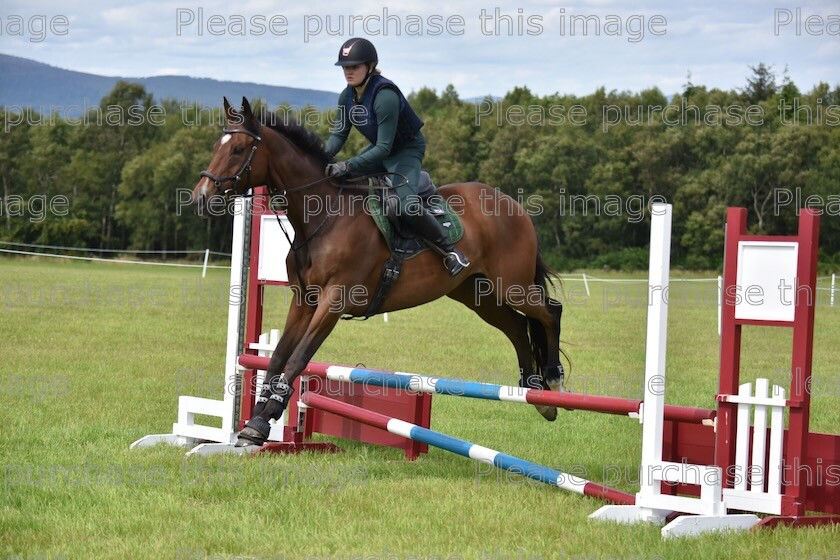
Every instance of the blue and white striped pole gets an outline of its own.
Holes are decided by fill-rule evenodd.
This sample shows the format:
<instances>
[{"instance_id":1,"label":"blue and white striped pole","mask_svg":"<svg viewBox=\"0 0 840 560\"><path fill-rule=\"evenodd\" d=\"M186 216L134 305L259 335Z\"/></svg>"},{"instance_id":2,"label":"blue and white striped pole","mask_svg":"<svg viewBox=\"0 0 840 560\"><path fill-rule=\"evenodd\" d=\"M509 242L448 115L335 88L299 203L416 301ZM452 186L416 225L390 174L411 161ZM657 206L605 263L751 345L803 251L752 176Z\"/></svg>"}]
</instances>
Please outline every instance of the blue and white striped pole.
<instances>
[{"instance_id":1,"label":"blue and white striped pole","mask_svg":"<svg viewBox=\"0 0 840 560\"><path fill-rule=\"evenodd\" d=\"M310 391L302 394L300 402L302 406L315 408L381 429L402 437L430 445L535 480L575 493L604 499L617 504L631 505L635 503L635 496L602 485L478 445L437 432L394 418L370 411Z\"/></svg>"},{"instance_id":2,"label":"blue and white striped pole","mask_svg":"<svg viewBox=\"0 0 840 560\"><path fill-rule=\"evenodd\" d=\"M592 395L525 388L472 381L433 377L411 373L387 372L343 366L320 362L310 362L303 374L339 381L401 389L423 393L432 393L490 400L525 403L535 405L552 406L574 410L584 410L611 414L637 416L642 400L596 395ZM704 425L716 416L715 410L672 405L665 405L665 419ZM242 367L264 370L268 369L269 358L245 354L239 356L239 363Z\"/></svg>"}]
</instances>

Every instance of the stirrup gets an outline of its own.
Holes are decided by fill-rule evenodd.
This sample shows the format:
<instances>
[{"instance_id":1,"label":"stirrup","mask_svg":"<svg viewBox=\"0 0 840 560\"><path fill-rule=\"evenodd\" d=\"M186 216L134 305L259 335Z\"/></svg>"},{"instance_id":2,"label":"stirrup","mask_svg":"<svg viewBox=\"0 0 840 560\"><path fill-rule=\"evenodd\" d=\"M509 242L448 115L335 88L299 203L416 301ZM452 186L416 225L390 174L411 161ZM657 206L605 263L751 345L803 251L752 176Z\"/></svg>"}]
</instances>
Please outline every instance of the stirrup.
<instances>
[{"instance_id":1,"label":"stirrup","mask_svg":"<svg viewBox=\"0 0 840 560\"><path fill-rule=\"evenodd\" d=\"M456 276L465 269L470 266L470 262L458 249L454 249L449 252L444 259L444 266L452 277Z\"/></svg>"}]
</instances>

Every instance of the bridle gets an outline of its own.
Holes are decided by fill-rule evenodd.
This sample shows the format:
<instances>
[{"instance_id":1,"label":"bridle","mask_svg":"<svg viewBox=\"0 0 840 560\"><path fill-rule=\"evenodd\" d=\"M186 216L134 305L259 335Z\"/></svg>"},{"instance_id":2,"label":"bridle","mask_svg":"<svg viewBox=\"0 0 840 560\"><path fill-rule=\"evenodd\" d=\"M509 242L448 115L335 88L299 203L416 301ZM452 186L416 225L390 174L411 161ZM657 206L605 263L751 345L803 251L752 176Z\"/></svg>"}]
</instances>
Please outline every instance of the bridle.
<instances>
[{"instance_id":1,"label":"bridle","mask_svg":"<svg viewBox=\"0 0 840 560\"><path fill-rule=\"evenodd\" d=\"M252 162L262 137L254 133L244 129L228 129L226 128L222 130L224 134L242 133L252 137L255 141L248 156L241 169L234 175L224 177L220 177L207 170L200 171L200 177L206 177L214 181L215 187L220 187L224 184L233 181L233 187L225 189L224 193L225 197L235 193L239 190L239 186L243 174L247 172L248 184L251 184L251 178Z\"/></svg>"},{"instance_id":2,"label":"bridle","mask_svg":"<svg viewBox=\"0 0 840 560\"><path fill-rule=\"evenodd\" d=\"M200 177L206 177L214 181L214 186L219 189L223 184L233 181L233 186L224 190L224 197L237 194L243 174L247 173L248 185L251 185L251 178L252 162L262 138L257 134L244 129L230 129L224 128L223 134L241 133L252 137L255 141L247 158L242 167L236 174L224 177L220 177L207 170L200 171ZM365 189L377 189L388 190L402 186L408 182L408 178L401 174L393 172L377 172L356 177L339 185L340 191L346 188ZM335 177L325 176L309 183L299 186L280 189L267 185L272 196L279 190L283 195L307 189L323 182L333 180ZM398 175L402 177L403 183L396 185L386 186L367 184L363 183L371 178L383 176L384 175ZM360 183L358 186L352 183Z\"/></svg>"},{"instance_id":3,"label":"bridle","mask_svg":"<svg viewBox=\"0 0 840 560\"><path fill-rule=\"evenodd\" d=\"M255 141L247 158L242 167L236 174L224 177L220 177L207 170L200 171L200 176L209 178L213 181L216 188L232 181L234 186L224 189L224 196L237 195L243 174L247 173L248 185L251 185L252 162L262 138L257 134L245 129L232 129L224 128L222 133L227 134L241 133L252 137ZM289 244L295 260L298 279L301 287L308 287L301 276L298 250L306 246L318 234L328 221L332 214L329 210L319 225L304 239L295 244L286 230L276 211L272 209L280 227ZM317 184L334 179L329 175L309 183L295 187L279 189L268 185L269 193L273 195L277 190L281 190L283 195L289 193L307 189ZM340 194L345 188L382 189L394 189L394 185L384 187L373 185L352 185L345 183L337 184ZM383 173L372 173L351 180L354 181L362 181L374 177L382 176ZM404 183L408 183L408 178L401 173L385 173L403 176ZM242 194L237 196L249 197L254 195Z\"/></svg>"}]
</instances>

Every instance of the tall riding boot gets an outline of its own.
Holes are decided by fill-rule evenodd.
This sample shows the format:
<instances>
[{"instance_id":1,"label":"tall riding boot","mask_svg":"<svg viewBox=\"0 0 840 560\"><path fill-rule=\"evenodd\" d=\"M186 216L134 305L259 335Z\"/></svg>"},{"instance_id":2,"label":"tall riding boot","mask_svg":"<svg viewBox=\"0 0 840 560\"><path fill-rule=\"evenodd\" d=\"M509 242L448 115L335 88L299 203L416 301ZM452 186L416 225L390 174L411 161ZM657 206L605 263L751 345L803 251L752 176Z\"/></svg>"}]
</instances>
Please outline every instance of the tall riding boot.
<instances>
[{"instance_id":1,"label":"tall riding boot","mask_svg":"<svg viewBox=\"0 0 840 560\"><path fill-rule=\"evenodd\" d=\"M444 255L444 265L451 276L455 276L471 264L463 253L449 242L447 234L435 217L429 214L424 207L419 214L405 214L401 217L413 231L437 247Z\"/></svg>"}]
</instances>

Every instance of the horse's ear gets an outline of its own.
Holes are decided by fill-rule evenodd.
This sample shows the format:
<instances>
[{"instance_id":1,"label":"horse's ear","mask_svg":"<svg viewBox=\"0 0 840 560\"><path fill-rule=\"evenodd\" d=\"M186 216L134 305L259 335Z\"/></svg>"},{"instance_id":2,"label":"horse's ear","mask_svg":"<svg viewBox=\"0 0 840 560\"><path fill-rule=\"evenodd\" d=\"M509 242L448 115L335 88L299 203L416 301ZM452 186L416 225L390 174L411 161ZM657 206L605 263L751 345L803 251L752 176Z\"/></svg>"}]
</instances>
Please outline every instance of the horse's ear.
<instances>
[{"instance_id":1,"label":"horse's ear","mask_svg":"<svg viewBox=\"0 0 840 560\"><path fill-rule=\"evenodd\" d=\"M243 123L246 128L251 131L256 133L259 127L258 122L247 99L243 95L242 102L242 111Z\"/></svg>"},{"instance_id":2,"label":"horse's ear","mask_svg":"<svg viewBox=\"0 0 840 560\"><path fill-rule=\"evenodd\" d=\"M225 118L228 125L234 125L241 124L242 118L231 106L226 97L223 98L224 112Z\"/></svg>"},{"instance_id":3,"label":"horse's ear","mask_svg":"<svg viewBox=\"0 0 840 560\"><path fill-rule=\"evenodd\" d=\"M249 120L253 118L253 114L251 106L246 97L243 96L242 101L242 107L243 115Z\"/></svg>"}]
</instances>

